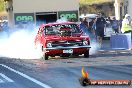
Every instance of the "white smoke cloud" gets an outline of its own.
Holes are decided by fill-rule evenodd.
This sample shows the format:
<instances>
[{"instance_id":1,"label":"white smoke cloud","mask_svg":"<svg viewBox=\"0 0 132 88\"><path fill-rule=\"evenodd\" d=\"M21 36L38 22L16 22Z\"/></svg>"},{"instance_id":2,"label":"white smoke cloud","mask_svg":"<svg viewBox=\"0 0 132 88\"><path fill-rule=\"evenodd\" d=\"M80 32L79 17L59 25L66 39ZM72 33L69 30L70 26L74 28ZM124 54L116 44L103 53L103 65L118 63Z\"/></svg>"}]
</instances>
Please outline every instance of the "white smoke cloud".
<instances>
[{"instance_id":1,"label":"white smoke cloud","mask_svg":"<svg viewBox=\"0 0 132 88\"><path fill-rule=\"evenodd\" d=\"M89 51L90 55L93 55L97 53L100 48L99 43L95 42L96 41L91 41L90 47L91 45L90 52Z\"/></svg>"},{"instance_id":2,"label":"white smoke cloud","mask_svg":"<svg viewBox=\"0 0 132 88\"><path fill-rule=\"evenodd\" d=\"M0 35L1 33L0 38L0 56L14 58L30 59L36 59L41 57L41 56L40 52L37 51L34 45L34 40L36 33L36 32L33 28L32 31L27 30L29 29L22 30L23 29L16 31L12 33L11 33L9 37L6 36L8 35L4 32L1 32Z\"/></svg>"}]
</instances>

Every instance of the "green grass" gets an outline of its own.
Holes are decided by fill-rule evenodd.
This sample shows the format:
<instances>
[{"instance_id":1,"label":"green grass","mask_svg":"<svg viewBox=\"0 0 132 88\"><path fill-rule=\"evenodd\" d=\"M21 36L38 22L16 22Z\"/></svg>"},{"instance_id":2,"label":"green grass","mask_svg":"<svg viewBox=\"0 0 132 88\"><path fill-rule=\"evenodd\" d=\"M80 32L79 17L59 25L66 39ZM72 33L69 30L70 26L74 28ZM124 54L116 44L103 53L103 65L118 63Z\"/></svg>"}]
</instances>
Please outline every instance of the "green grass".
<instances>
[{"instance_id":1,"label":"green grass","mask_svg":"<svg viewBox=\"0 0 132 88\"><path fill-rule=\"evenodd\" d=\"M0 0L0 12L3 12L4 10L4 1L2 0Z\"/></svg>"},{"instance_id":2,"label":"green grass","mask_svg":"<svg viewBox=\"0 0 132 88\"><path fill-rule=\"evenodd\" d=\"M80 0L80 5L86 5L99 4L109 2L115 1L113 0Z\"/></svg>"}]
</instances>

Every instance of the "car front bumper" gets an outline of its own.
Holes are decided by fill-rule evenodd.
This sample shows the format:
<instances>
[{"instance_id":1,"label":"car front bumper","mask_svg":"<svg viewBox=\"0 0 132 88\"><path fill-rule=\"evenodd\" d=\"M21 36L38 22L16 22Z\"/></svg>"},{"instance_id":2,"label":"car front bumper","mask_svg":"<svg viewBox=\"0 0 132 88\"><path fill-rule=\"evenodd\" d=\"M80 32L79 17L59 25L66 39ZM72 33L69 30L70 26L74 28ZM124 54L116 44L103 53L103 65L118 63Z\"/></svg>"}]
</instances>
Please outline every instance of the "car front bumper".
<instances>
[{"instance_id":1,"label":"car front bumper","mask_svg":"<svg viewBox=\"0 0 132 88\"><path fill-rule=\"evenodd\" d=\"M84 48L88 48L88 49L92 47L88 45L86 46L77 46L65 47L57 47L45 48L42 49L46 50L52 50L65 49L75 49Z\"/></svg>"},{"instance_id":2,"label":"car front bumper","mask_svg":"<svg viewBox=\"0 0 132 88\"><path fill-rule=\"evenodd\" d=\"M67 54L83 54L84 53L92 47L88 45L89 46L79 46L65 47L57 47L47 48L43 48L46 54L49 55L54 55ZM63 51L65 51L67 50L72 51L67 53L65 52Z\"/></svg>"}]
</instances>

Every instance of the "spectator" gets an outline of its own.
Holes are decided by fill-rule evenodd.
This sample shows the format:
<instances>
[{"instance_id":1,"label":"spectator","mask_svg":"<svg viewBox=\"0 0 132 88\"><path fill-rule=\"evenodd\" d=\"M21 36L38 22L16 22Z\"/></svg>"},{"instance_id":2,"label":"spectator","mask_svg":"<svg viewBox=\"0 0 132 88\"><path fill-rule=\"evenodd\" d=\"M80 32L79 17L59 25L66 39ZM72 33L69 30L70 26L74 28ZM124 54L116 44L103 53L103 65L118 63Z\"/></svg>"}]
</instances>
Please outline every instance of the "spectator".
<instances>
[{"instance_id":1,"label":"spectator","mask_svg":"<svg viewBox=\"0 0 132 88\"><path fill-rule=\"evenodd\" d=\"M87 27L88 29L89 27L89 25L88 18L84 18L83 22Z\"/></svg>"},{"instance_id":2,"label":"spectator","mask_svg":"<svg viewBox=\"0 0 132 88\"><path fill-rule=\"evenodd\" d=\"M92 27L93 23L92 19L91 19L87 17L86 19L85 17L83 22L87 28L87 30L90 36L93 32Z\"/></svg>"},{"instance_id":3,"label":"spectator","mask_svg":"<svg viewBox=\"0 0 132 88\"><path fill-rule=\"evenodd\" d=\"M101 13L96 14L98 15L96 19L96 30L95 30L98 43L101 45L99 46L102 46L102 42L104 35L104 30L106 22L104 18L103 18Z\"/></svg>"},{"instance_id":4,"label":"spectator","mask_svg":"<svg viewBox=\"0 0 132 88\"><path fill-rule=\"evenodd\" d=\"M128 33L132 32L131 23L131 18L129 14L126 14L124 20L123 18L121 31L123 33Z\"/></svg>"},{"instance_id":5,"label":"spectator","mask_svg":"<svg viewBox=\"0 0 132 88\"><path fill-rule=\"evenodd\" d=\"M81 29L83 33L87 34L88 28L86 25L86 22L84 22L84 18L80 18L80 29ZM86 21L86 20L85 19L85 21Z\"/></svg>"},{"instance_id":6,"label":"spectator","mask_svg":"<svg viewBox=\"0 0 132 88\"><path fill-rule=\"evenodd\" d=\"M108 17L107 19L111 24L111 20L112 21L110 17Z\"/></svg>"},{"instance_id":7,"label":"spectator","mask_svg":"<svg viewBox=\"0 0 132 88\"><path fill-rule=\"evenodd\" d=\"M107 17L106 22L106 27L111 27L111 25L112 21L110 17Z\"/></svg>"},{"instance_id":8,"label":"spectator","mask_svg":"<svg viewBox=\"0 0 132 88\"><path fill-rule=\"evenodd\" d=\"M94 21L96 19L89 19L89 31L90 29L91 33L94 33L94 31L93 27Z\"/></svg>"},{"instance_id":9,"label":"spectator","mask_svg":"<svg viewBox=\"0 0 132 88\"><path fill-rule=\"evenodd\" d=\"M80 26L80 28L84 34L88 35L90 37L91 41L95 41L96 40L95 37L94 33L90 31L90 29L88 27L88 23L86 19L84 18L80 18L80 23L81 21Z\"/></svg>"},{"instance_id":10,"label":"spectator","mask_svg":"<svg viewBox=\"0 0 132 88\"><path fill-rule=\"evenodd\" d=\"M96 19L93 19L93 25L92 26L93 34L96 35L96 31L95 33L96 29Z\"/></svg>"},{"instance_id":11,"label":"spectator","mask_svg":"<svg viewBox=\"0 0 132 88\"><path fill-rule=\"evenodd\" d=\"M115 33L119 33L119 21L115 19L117 18L113 17L113 20L111 22L112 28Z\"/></svg>"}]
</instances>

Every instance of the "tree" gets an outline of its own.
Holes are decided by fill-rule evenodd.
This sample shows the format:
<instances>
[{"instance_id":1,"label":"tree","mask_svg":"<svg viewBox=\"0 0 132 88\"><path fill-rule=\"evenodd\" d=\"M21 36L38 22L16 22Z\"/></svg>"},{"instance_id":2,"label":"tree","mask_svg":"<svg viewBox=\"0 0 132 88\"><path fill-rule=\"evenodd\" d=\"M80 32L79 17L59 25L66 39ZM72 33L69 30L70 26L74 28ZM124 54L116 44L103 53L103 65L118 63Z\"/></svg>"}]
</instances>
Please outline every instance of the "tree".
<instances>
[{"instance_id":1,"label":"tree","mask_svg":"<svg viewBox=\"0 0 132 88\"><path fill-rule=\"evenodd\" d=\"M114 11L114 0L80 0L80 1L79 5L80 3L79 11L80 9L80 14L92 13L96 13L100 12L104 13L104 15L108 16L113 15Z\"/></svg>"},{"instance_id":2,"label":"tree","mask_svg":"<svg viewBox=\"0 0 132 88\"><path fill-rule=\"evenodd\" d=\"M2 0L0 0L0 12L3 12L4 10L4 1Z\"/></svg>"},{"instance_id":3,"label":"tree","mask_svg":"<svg viewBox=\"0 0 132 88\"><path fill-rule=\"evenodd\" d=\"M86 5L99 4L111 2L114 2L114 0L80 0L80 5Z\"/></svg>"}]
</instances>

